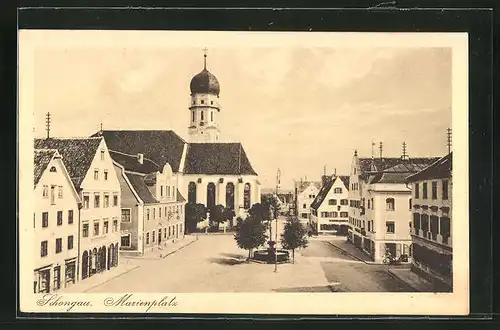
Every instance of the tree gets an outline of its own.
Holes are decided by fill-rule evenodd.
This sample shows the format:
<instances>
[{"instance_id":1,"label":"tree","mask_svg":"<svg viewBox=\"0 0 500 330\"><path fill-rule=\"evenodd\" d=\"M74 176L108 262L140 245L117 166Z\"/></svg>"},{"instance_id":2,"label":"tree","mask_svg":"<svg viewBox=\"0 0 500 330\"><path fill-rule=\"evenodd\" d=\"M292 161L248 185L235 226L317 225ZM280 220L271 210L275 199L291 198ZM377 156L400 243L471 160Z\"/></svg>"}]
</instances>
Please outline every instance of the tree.
<instances>
[{"instance_id":1,"label":"tree","mask_svg":"<svg viewBox=\"0 0 500 330\"><path fill-rule=\"evenodd\" d=\"M197 227L197 224L207 218L207 211L206 207L202 204L187 203L185 209L186 227L189 233L194 232L195 232Z\"/></svg>"},{"instance_id":2,"label":"tree","mask_svg":"<svg viewBox=\"0 0 500 330\"><path fill-rule=\"evenodd\" d=\"M292 259L294 263L294 257L295 249L300 248L306 248L308 243L307 236L307 229L305 228L297 217L290 217L284 227L284 231L281 235L281 243L284 249L292 250Z\"/></svg>"},{"instance_id":3,"label":"tree","mask_svg":"<svg viewBox=\"0 0 500 330\"><path fill-rule=\"evenodd\" d=\"M260 221L266 221L270 220L269 213L269 209L268 205L265 205L260 203L256 203L251 206L251 207L248 212L250 216L251 216Z\"/></svg>"},{"instance_id":4,"label":"tree","mask_svg":"<svg viewBox=\"0 0 500 330\"><path fill-rule=\"evenodd\" d=\"M210 223L213 226L218 230L220 222L221 223L230 220L235 216L235 212L231 209L229 208L225 208L222 204L221 206L220 204L215 206L210 209L209 217Z\"/></svg>"},{"instance_id":5,"label":"tree","mask_svg":"<svg viewBox=\"0 0 500 330\"><path fill-rule=\"evenodd\" d=\"M248 261L251 256L252 250L261 246L265 243L267 239L266 232L266 227L259 219L254 216L248 216L244 221L239 217L236 227L236 232L234 236L237 243L238 247L243 249L248 250Z\"/></svg>"}]
</instances>

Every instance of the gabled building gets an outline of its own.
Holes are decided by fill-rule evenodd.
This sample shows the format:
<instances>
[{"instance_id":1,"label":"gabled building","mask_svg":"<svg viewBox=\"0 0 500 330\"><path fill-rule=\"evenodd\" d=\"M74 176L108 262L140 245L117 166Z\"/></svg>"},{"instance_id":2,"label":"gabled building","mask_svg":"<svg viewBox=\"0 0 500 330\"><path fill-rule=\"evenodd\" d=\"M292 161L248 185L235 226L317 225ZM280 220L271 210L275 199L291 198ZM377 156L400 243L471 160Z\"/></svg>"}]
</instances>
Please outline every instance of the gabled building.
<instances>
[{"instance_id":1,"label":"gabled building","mask_svg":"<svg viewBox=\"0 0 500 330\"><path fill-rule=\"evenodd\" d=\"M78 279L85 279L98 273L107 271L118 265L119 259L118 251L121 236L119 219L121 214L120 203L120 185L106 143L102 137L95 137L91 138L59 138L35 139L35 149L56 149L62 156L72 182L82 202L82 207L79 211L79 243L77 248L80 261L80 266L77 271Z\"/></svg>"},{"instance_id":2,"label":"gabled building","mask_svg":"<svg viewBox=\"0 0 500 330\"><path fill-rule=\"evenodd\" d=\"M178 174L174 174L168 162L161 168L153 161L147 158L142 154L130 155L114 151L110 152L121 188L121 250L142 255L147 251L164 246L176 240L184 238L185 220L185 199L178 190Z\"/></svg>"},{"instance_id":3,"label":"gabled building","mask_svg":"<svg viewBox=\"0 0 500 330\"><path fill-rule=\"evenodd\" d=\"M412 212L412 237L413 256L412 267L413 271L433 282L437 290L451 291L453 279L452 264L453 255L452 242L453 225L452 220L452 152L423 170L408 177L405 181L411 185L413 199Z\"/></svg>"},{"instance_id":4,"label":"gabled building","mask_svg":"<svg viewBox=\"0 0 500 330\"><path fill-rule=\"evenodd\" d=\"M34 251L34 293L49 293L69 286L77 281L78 253L77 247L79 243L78 235L80 198L74 188L70 177L64 164L62 156L54 149L34 149L34 188L35 212L33 218L33 226L35 241L33 245Z\"/></svg>"},{"instance_id":5,"label":"gabled building","mask_svg":"<svg viewBox=\"0 0 500 330\"><path fill-rule=\"evenodd\" d=\"M307 223L310 221L311 205L314 200L318 194L322 186L322 182L318 181L310 181L303 180L294 182L295 194L295 214L302 222Z\"/></svg>"},{"instance_id":6,"label":"gabled building","mask_svg":"<svg viewBox=\"0 0 500 330\"><path fill-rule=\"evenodd\" d=\"M408 158L404 157L392 158L359 158L355 151L351 167L349 198L349 221L348 240L369 255L376 262L381 262L387 253L394 257L399 257L404 254L410 258L412 254L410 231L411 190L405 183L406 177L421 170L438 159L434 157L426 158Z\"/></svg>"},{"instance_id":7,"label":"gabled building","mask_svg":"<svg viewBox=\"0 0 500 330\"><path fill-rule=\"evenodd\" d=\"M348 229L348 220L349 202L348 200L349 176L338 176L334 175L326 179L318 194L311 205L311 224L315 232L319 234L338 233L343 235L347 235Z\"/></svg>"}]
</instances>

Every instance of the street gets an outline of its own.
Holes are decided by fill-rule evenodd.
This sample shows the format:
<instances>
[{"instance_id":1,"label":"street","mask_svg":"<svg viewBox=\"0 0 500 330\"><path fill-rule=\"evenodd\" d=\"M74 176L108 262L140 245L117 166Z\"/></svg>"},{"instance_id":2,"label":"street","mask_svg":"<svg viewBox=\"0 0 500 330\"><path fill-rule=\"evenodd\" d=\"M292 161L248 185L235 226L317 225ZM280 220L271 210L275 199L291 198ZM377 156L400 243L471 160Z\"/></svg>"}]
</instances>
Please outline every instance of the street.
<instances>
[{"instance_id":1,"label":"street","mask_svg":"<svg viewBox=\"0 0 500 330\"><path fill-rule=\"evenodd\" d=\"M157 260L133 259L121 258L122 262L139 265L140 267L93 288L89 292L191 292L344 292L404 292L405 288L399 281L391 277L382 265L369 265L342 254L323 240L311 239L307 248L295 253L295 264L278 264L278 271L274 273L274 265L246 262L247 252L238 248L232 234L228 234L200 235L198 240L166 258ZM278 227L281 232L282 224Z\"/></svg>"}]
</instances>

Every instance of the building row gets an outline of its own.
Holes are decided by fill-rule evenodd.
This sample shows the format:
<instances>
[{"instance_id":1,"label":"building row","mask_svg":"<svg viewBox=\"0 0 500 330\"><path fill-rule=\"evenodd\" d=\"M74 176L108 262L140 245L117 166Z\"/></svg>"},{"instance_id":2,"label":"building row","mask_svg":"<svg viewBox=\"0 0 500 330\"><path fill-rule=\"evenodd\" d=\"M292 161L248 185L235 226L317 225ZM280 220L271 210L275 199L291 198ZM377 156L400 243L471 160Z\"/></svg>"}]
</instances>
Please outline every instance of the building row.
<instances>
[{"instance_id":1,"label":"building row","mask_svg":"<svg viewBox=\"0 0 500 330\"><path fill-rule=\"evenodd\" d=\"M411 158L406 155L399 157L380 157L360 158L356 150L352 159L350 176L341 175L323 176L322 181L301 181L295 183L297 216L309 224L315 234L335 234L346 235L348 241L365 253L373 262L380 263L389 256L411 264L414 271L432 281L439 290L451 287L452 242L451 229L451 170L452 152L444 157Z\"/></svg>"}]
</instances>

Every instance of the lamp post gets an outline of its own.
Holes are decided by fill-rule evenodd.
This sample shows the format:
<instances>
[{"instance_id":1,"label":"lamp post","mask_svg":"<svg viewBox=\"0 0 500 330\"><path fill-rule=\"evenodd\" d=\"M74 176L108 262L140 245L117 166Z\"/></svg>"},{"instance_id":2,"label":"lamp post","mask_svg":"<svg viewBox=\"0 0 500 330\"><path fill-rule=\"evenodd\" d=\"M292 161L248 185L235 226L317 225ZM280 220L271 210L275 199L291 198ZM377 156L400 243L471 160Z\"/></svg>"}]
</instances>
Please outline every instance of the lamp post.
<instances>
[{"instance_id":1,"label":"lamp post","mask_svg":"<svg viewBox=\"0 0 500 330\"><path fill-rule=\"evenodd\" d=\"M278 230L278 202L276 200L274 214L276 220L275 237L275 267L274 272L277 272L277 250ZM280 184L280 179L281 173L279 167L277 171L276 182L276 198L278 198L278 191Z\"/></svg>"}]
</instances>

